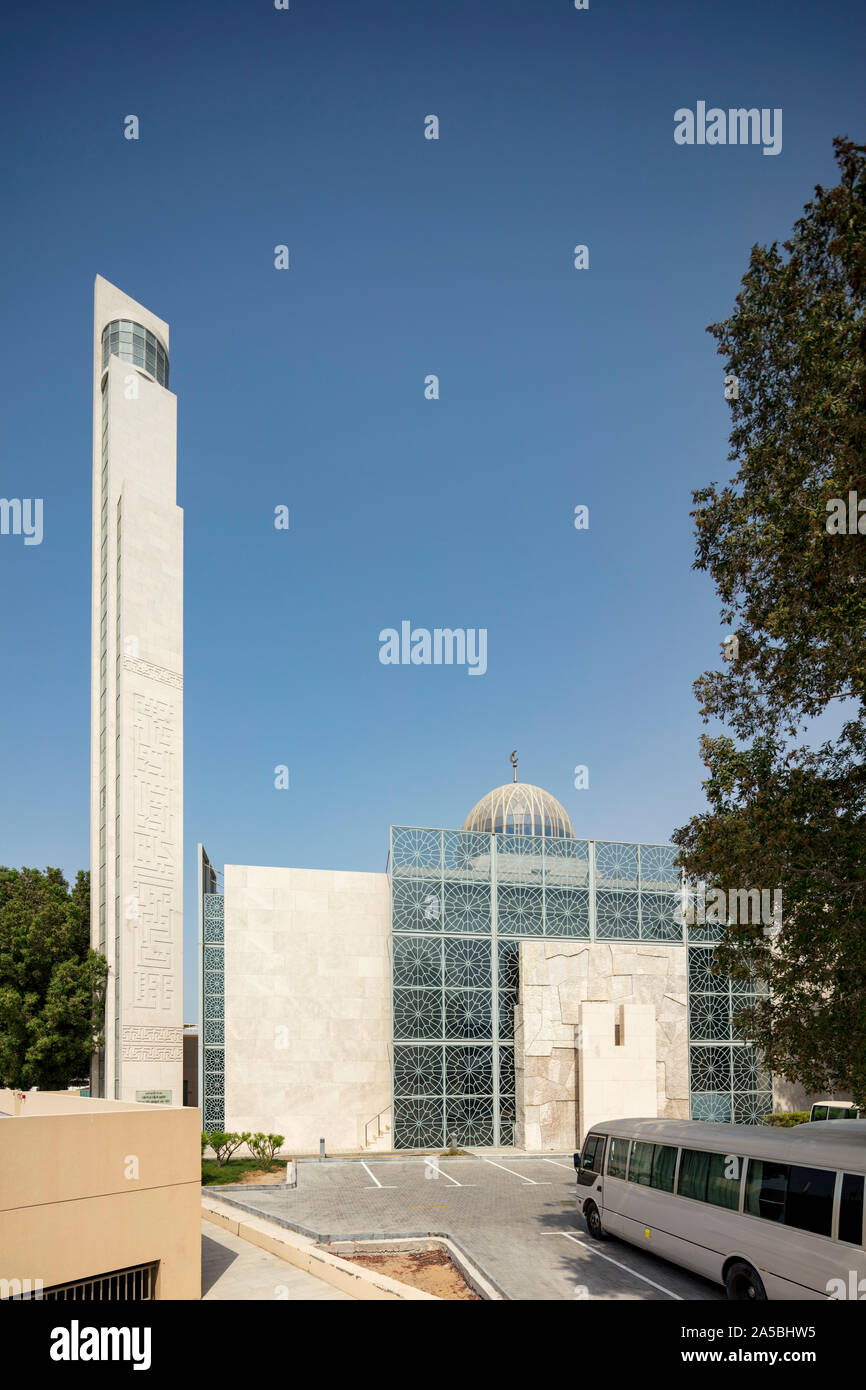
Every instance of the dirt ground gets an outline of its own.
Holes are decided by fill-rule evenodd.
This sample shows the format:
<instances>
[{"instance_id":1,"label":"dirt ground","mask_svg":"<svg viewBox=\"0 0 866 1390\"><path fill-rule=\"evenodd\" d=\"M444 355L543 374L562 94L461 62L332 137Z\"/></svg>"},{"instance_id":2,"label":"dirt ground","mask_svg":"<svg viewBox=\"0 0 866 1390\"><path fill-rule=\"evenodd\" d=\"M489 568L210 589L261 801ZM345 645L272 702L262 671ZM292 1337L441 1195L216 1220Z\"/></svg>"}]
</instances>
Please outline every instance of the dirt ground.
<instances>
[{"instance_id":1,"label":"dirt ground","mask_svg":"<svg viewBox=\"0 0 866 1390\"><path fill-rule=\"evenodd\" d=\"M270 1172L258 1169L250 1169L240 1175L238 1182L245 1185L272 1184L278 1183L285 1178L285 1167L281 1165Z\"/></svg>"},{"instance_id":2,"label":"dirt ground","mask_svg":"<svg viewBox=\"0 0 866 1390\"><path fill-rule=\"evenodd\" d=\"M478 1297L466 1283L445 1251L433 1250L423 1252L368 1255L341 1255L341 1257L445 1300L472 1300L479 1301Z\"/></svg>"}]
</instances>

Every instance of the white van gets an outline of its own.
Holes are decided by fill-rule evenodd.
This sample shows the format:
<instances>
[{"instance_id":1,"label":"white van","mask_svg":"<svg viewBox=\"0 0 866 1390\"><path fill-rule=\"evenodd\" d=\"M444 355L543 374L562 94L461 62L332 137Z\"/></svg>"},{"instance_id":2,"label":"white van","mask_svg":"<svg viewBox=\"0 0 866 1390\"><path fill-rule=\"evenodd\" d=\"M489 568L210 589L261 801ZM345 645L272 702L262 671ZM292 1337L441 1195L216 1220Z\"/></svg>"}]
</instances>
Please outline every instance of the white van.
<instances>
[{"instance_id":1,"label":"white van","mask_svg":"<svg viewBox=\"0 0 866 1390\"><path fill-rule=\"evenodd\" d=\"M846 1102L826 1101L812 1104L809 1118L810 1122L816 1122L841 1119L861 1119L861 1110L852 1103Z\"/></svg>"}]
</instances>

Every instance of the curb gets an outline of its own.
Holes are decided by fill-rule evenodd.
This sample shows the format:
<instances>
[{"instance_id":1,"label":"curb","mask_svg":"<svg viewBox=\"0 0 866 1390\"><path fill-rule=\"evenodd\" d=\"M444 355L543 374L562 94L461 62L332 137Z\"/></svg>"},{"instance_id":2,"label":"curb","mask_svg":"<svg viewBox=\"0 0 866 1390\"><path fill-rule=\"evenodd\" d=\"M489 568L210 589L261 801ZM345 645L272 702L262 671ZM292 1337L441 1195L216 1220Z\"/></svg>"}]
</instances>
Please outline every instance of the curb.
<instances>
[{"instance_id":1,"label":"curb","mask_svg":"<svg viewBox=\"0 0 866 1390\"><path fill-rule=\"evenodd\" d=\"M384 1231L321 1233L270 1212L266 1218L259 1214L254 1215L253 1210L237 1197L223 1196L220 1201L242 1212L252 1219L262 1220L298 1235L318 1247L324 1245L361 1244L369 1248L374 1243L381 1248L386 1245L390 1247L406 1241L415 1242L433 1241L440 1247L444 1246L453 1256L463 1276L482 1300L510 1301L510 1297L472 1254L468 1251L449 1233L426 1230L395 1233ZM206 1201L214 1202L210 1188L202 1190L204 1212Z\"/></svg>"},{"instance_id":2,"label":"curb","mask_svg":"<svg viewBox=\"0 0 866 1390\"><path fill-rule=\"evenodd\" d=\"M221 1210L219 1202L210 1199L202 1201L202 1215L205 1220L301 1269L361 1301L442 1301L436 1296L401 1283L387 1276L365 1269L320 1248L307 1238L290 1233L259 1217L235 1217L234 1212Z\"/></svg>"}]
</instances>

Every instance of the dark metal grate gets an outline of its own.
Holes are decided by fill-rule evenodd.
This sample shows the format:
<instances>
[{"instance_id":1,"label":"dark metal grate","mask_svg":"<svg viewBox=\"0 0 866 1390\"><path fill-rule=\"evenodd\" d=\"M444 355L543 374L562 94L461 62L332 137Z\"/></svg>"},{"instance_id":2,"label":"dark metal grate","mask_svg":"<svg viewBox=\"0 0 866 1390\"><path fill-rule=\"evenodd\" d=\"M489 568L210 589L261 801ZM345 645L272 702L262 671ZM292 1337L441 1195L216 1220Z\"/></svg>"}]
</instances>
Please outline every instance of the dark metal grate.
<instances>
[{"instance_id":1,"label":"dark metal grate","mask_svg":"<svg viewBox=\"0 0 866 1390\"><path fill-rule=\"evenodd\" d=\"M16 1292L8 1295L6 1301L34 1299L58 1301L154 1301L158 1261L150 1264L109 1272L96 1277L29 1291Z\"/></svg>"}]
</instances>

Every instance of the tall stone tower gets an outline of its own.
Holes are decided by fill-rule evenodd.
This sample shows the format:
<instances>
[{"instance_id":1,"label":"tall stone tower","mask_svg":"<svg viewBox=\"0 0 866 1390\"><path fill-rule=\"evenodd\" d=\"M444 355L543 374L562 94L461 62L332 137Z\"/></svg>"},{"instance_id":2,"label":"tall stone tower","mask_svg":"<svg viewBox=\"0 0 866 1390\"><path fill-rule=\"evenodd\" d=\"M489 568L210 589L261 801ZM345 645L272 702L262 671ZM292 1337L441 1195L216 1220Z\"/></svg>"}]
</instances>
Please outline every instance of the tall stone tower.
<instances>
[{"instance_id":1,"label":"tall stone tower","mask_svg":"<svg viewBox=\"0 0 866 1390\"><path fill-rule=\"evenodd\" d=\"M182 569L183 515L176 503L176 398L168 389L169 326L102 278L95 278L93 420L91 807L91 941L109 962L105 1017L105 1045L93 1062L92 1093L108 1098L182 1104Z\"/></svg>"}]
</instances>

